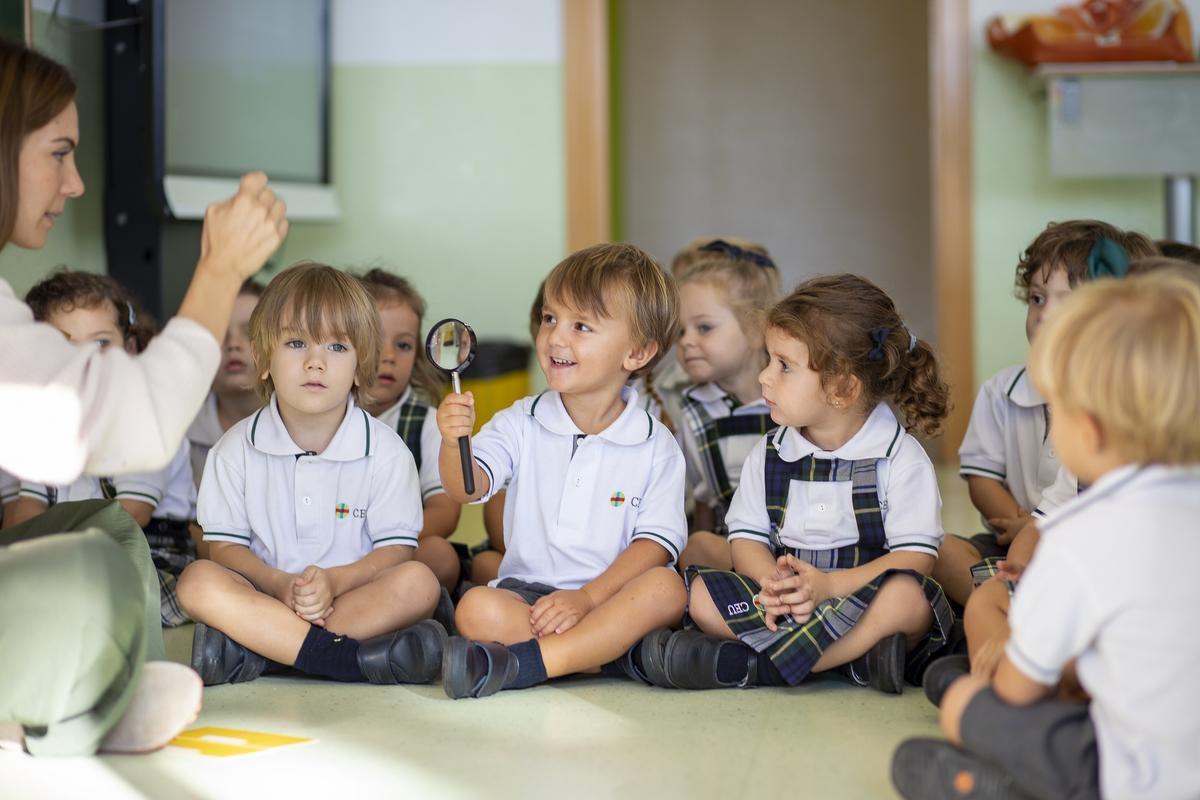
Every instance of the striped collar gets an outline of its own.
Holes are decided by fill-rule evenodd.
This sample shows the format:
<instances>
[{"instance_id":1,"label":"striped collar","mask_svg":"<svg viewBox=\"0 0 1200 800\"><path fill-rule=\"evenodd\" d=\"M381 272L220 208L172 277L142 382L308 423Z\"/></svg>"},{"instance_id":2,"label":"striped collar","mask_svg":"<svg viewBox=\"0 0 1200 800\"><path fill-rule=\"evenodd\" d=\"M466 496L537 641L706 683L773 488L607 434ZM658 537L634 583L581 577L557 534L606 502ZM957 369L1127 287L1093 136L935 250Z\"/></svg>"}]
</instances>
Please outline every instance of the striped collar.
<instances>
[{"instance_id":1,"label":"striped collar","mask_svg":"<svg viewBox=\"0 0 1200 800\"><path fill-rule=\"evenodd\" d=\"M1046 401L1037 390L1028 374L1027 367L1022 366L1006 388L1006 396L1019 407L1031 408L1046 405Z\"/></svg>"},{"instance_id":2,"label":"striped collar","mask_svg":"<svg viewBox=\"0 0 1200 800\"><path fill-rule=\"evenodd\" d=\"M625 403L625 408L615 421L597 436L620 445L636 445L648 440L653 436L654 420L650 414L639 406L637 390L625 385L621 390L621 398ZM559 393L547 390L533 398L528 409L529 414L550 432L560 435L580 436L584 433L579 429L566 410Z\"/></svg>"},{"instance_id":3,"label":"striped collar","mask_svg":"<svg viewBox=\"0 0 1200 800\"><path fill-rule=\"evenodd\" d=\"M714 382L690 386L682 393L688 398L704 404L717 403L722 403L734 413L747 413L751 410L759 412L765 411L769 414L769 409L764 398L760 397L753 401L744 405L734 396L726 392Z\"/></svg>"},{"instance_id":4,"label":"striped collar","mask_svg":"<svg viewBox=\"0 0 1200 800\"><path fill-rule=\"evenodd\" d=\"M781 458L792 463L812 454L844 460L880 459L893 457L905 432L887 403L880 402L870 414L862 427L846 444L834 451L824 451L801 434L796 428L782 426L774 435L773 440Z\"/></svg>"},{"instance_id":5,"label":"striped collar","mask_svg":"<svg viewBox=\"0 0 1200 800\"><path fill-rule=\"evenodd\" d=\"M348 396L346 410L343 419L328 446L317 457L333 461L350 461L373 455L375 443L371 430L371 421L369 415L356 405L352 397ZM252 447L269 455L299 456L306 453L292 439L279 413L276 396L272 395L270 403L252 416L246 430L246 436Z\"/></svg>"}]
</instances>

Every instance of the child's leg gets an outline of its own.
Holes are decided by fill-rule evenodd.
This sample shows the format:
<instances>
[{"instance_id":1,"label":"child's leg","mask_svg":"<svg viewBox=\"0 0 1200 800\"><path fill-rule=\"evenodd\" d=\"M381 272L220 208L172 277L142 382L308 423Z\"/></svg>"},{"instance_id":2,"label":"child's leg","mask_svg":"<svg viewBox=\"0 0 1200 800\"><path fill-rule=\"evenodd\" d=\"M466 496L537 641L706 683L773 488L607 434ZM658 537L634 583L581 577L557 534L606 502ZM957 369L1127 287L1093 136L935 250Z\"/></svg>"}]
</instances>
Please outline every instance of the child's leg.
<instances>
[{"instance_id":1,"label":"child's leg","mask_svg":"<svg viewBox=\"0 0 1200 800\"><path fill-rule=\"evenodd\" d=\"M624 585L614 596L598 606L573 627L564 633L543 637L538 641L548 677L562 676L600 667L620 657L651 630L677 624L687 603L687 595L678 573L667 567L657 567L646 572Z\"/></svg>"},{"instance_id":2,"label":"child's leg","mask_svg":"<svg viewBox=\"0 0 1200 800\"><path fill-rule=\"evenodd\" d=\"M275 662L292 666L311 626L280 601L259 591L244 577L212 561L200 560L188 566L180 576L177 586L177 596L184 609L193 620L215 628L246 648Z\"/></svg>"},{"instance_id":3,"label":"child's leg","mask_svg":"<svg viewBox=\"0 0 1200 800\"><path fill-rule=\"evenodd\" d=\"M737 638L725 621L723 616L716 606L702 578L697 576L690 585L688 594L687 607L688 614L696 625L705 633L715 637L732 640Z\"/></svg>"},{"instance_id":4,"label":"child's leg","mask_svg":"<svg viewBox=\"0 0 1200 800\"><path fill-rule=\"evenodd\" d=\"M904 634L910 649L918 644L933 624L933 612L920 584L909 575L896 575L885 581L859 620L853 628L829 647L813 667L813 672L819 672L848 663L861 656L886 637L899 633Z\"/></svg>"},{"instance_id":5,"label":"child's leg","mask_svg":"<svg viewBox=\"0 0 1200 800\"><path fill-rule=\"evenodd\" d=\"M963 714L968 704L981 691L989 687L989 680L968 674L951 684L944 695L939 714L940 725L944 734L950 742L958 746L962 745L960 726Z\"/></svg>"},{"instance_id":6,"label":"child's leg","mask_svg":"<svg viewBox=\"0 0 1200 800\"><path fill-rule=\"evenodd\" d=\"M455 624L462 636L468 639L493 642L509 645L530 640L533 636L530 621L531 605L519 595L511 591L484 586L476 586L465 593L459 602L455 616Z\"/></svg>"},{"instance_id":7,"label":"child's leg","mask_svg":"<svg viewBox=\"0 0 1200 800\"><path fill-rule=\"evenodd\" d=\"M486 550L476 554L472 559L471 582L478 587L486 586L489 582L497 578L503 554L495 550Z\"/></svg>"},{"instance_id":8,"label":"child's leg","mask_svg":"<svg viewBox=\"0 0 1200 800\"><path fill-rule=\"evenodd\" d=\"M325 623L329 631L356 639L363 640L402 629L430 616L440 596L440 585L429 567L414 560L385 569L371 581L334 599L334 610Z\"/></svg>"},{"instance_id":9,"label":"child's leg","mask_svg":"<svg viewBox=\"0 0 1200 800\"><path fill-rule=\"evenodd\" d=\"M446 539L435 536L427 536L419 540L415 553L415 560L425 565L431 570L441 586L453 591L458 582L461 568L458 556L450 542Z\"/></svg>"},{"instance_id":10,"label":"child's leg","mask_svg":"<svg viewBox=\"0 0 1200 800\"><path fill-rule=\"evenodd\" d=\"M678 561L678 567L681 574L685 574L689 566L704 566L727 571L732 569L731 549L728 540L714 533L706 531L696 531L689 536L686 546Z\"/></svg>"},{"instance_id":11,"label":"child's leg","mask_svg":"<svg viewBox=\"0 0 1200 800\"><path fill-rule=\"evenodd\" d=\"M960 605L965 605L974 588L974 579L970 569L982 559L982 555L974 545L965 539L952 535L947 535L939 551L932 575L933 579L942 587L946 597Z\"/></svg>"},{"instance_id":12,"label":"child's leg","mask_svg":"<svg viewBox=\"0 0 1200 800\"><path fill-rule=\"evenodd\" d=\"M990 677L998 664L1010 631L1007 619L1010 599L1006 583L994 578L984 583L972 594L964 612L964 626L967 639L968 653L973 672Z\"/></svg>"}]
</instances>

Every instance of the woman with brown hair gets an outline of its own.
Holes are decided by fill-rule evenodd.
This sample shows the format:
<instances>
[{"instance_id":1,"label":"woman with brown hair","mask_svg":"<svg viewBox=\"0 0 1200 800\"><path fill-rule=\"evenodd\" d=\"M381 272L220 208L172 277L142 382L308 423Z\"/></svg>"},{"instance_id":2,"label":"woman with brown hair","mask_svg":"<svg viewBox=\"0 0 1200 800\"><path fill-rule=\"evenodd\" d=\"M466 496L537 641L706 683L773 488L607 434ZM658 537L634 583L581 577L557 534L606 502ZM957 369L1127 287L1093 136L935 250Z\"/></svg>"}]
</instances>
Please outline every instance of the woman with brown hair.
<instances>
[{"instance_id":1,"label":"woman with brown hair","mask_svg":"<svg viewBox=\"0 0 1200 800\"><path fill-rule=\"evenodd\" d=\"M0 746L15 740L36 755L80 755L97 751L140 752L160 748L194 717L199 705L198 677L176 664L142 668L145 657L162 657L161 633L146 613L150 593L144 579L150 557L143 537L125 536L128 520L111 504L97 501L62 505L39 518L5 531L0 550L0 654ZM263 173L244 176L237 195L208 209L202 234L201 256L178 314L140 356L132 357L120 349L75 348L50 326L36 321L5 280L0 281L0 466L20 478L59 483L72 481L82 473L111 474L162 467L175 452L205 396L220 359L219 347L240 285L277 249L287 232L284 204L272 192ZM10 244L35 251L44 245L66 202L86 190L73 158L80 140L73 79L63 66L22 45L0 40L0 250Z\"/></svg>"}]
</instances>

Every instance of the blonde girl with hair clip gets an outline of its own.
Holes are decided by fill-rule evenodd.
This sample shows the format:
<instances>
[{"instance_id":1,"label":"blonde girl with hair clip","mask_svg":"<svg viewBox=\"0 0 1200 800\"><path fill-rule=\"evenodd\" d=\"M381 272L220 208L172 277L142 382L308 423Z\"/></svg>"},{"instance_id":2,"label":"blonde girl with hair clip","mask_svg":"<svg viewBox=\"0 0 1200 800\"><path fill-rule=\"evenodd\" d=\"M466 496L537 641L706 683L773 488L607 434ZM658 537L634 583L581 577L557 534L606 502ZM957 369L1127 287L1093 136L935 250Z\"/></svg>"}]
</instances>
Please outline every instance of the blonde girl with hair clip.
<instances>
[{"instance_id":1,"label":"blonde girl with hair clip","mask_svg":"<svg viewBox=\"0 0 1200 800\"><path fill-rule=\"evenodd\" d=\"M855 684L900 694L904 679L916 683L927 661L944 649L954 617L940 587L929 577L941 542L940 497L933 465L911 431L928 436L937 434L947 410L947 393L932 350L906 328L889 296L865 278L844 274L814 278L802 284L768 313L765 339L770 361L758 378L777 430L762 437L746 459L727 517L734 572L694 566L687 570L690 620L698 627L672 633L663 629L643 637L640 656L649 678L659 686L692 689L799 684L811 673L835 669Z\"/></svg>"},{"instance_id":2,"label":"blonde girl with hair clip","mask_svg":"<svg viewBox=\"0 0 1200 800\"><path fill-rule=\"evenodd\" d=\"M440 447L434 404L440 401L444 386L441 374L428 360L423 347L422 326L427 304L412 284L404 278L374 267L358 279L377 303L382 327L381 361L374 385L364 392L363 408L397 432L413 455L420 475L424 520L415 558L433 571L444 589L435 618L449 628L453 618L453 605L449 594L458 584L461 571L459 557L448 540L457 527L462 506L450 499L442 486L435 455Z\"/></svg>"},{"instance_id":3,"label":"blonde girl with hair clip","mask_svg":"<svg viewBox=\"0 0 1200 800\"><path fill-rule=\"evenodd\" d=\"M779 272L767 257L751 258L751 253L719 240L708 245L707 258L693 263L678 278L681 308L681 334L676 346L676 356L691 382L682 394L681 415L677 436L687 459L688 479L695 501L691 534L679 562L681 570L693 565L730 569L732 565L724 518L737 485L745 458L766 432L775 427L757 377L768 362L764 343L762 310L773 306L781 296Z\"/></svg>"}]
</instances>

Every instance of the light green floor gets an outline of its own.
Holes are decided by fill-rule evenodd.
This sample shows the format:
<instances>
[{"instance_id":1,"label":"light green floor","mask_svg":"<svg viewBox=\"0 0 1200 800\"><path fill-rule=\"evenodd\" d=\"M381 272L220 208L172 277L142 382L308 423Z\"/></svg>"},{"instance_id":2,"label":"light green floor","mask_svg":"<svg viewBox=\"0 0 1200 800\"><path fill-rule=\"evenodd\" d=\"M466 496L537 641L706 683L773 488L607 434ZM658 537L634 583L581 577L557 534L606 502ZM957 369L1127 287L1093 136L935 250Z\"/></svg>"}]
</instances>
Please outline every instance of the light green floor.
<instances>
[{"instance_id":1,"label":"light green floor","mask_svg":"<svg viewBox=\"0 0 1200 800\"><path fill-rule=\"evenodd\" d=\"M313 738L315 742L220 759L173 747L149 756L50 760L0 753L0 798L116 797L225 798L415 797L420 798L528 797L621 798L731 797L894 798L888 775L891 752L907 736L937 736L935 712L916 687L898 698L848 686L833 678L796 688L684 693L653 689L605 678L578 678L476 701L449 701L438 686L413 688L341 685L295 678L262 678L250 684L209 689L197 724ZM949 530L974 530L973 518L961 482L950 471L941 476ZM168 631L168 653L182 660L190 648L190 628Z\"/></svg>"}]
</instances>

